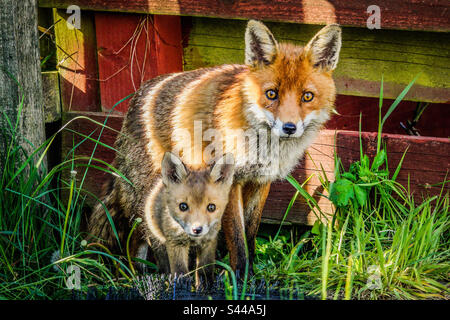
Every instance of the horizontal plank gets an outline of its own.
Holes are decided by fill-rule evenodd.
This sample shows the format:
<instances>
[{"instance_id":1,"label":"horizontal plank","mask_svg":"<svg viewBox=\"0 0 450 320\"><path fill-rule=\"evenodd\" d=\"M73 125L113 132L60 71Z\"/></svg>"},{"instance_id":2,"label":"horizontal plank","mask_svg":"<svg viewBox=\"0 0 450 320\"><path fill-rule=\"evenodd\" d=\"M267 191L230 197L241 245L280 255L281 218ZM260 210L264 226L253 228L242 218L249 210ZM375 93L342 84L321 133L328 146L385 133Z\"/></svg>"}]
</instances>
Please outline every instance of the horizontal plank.
<instances>
[{"instance_id":1,"label":"horizontal plank","mask_svg":"<svg viewBox=\"0 0 450 320\"><path fill-rule=\"evenodd\" d=\"M383 140L386 144L390 168L396 168L404 152L408 148L397 182L405 186L410 185L412 191L418 200L423 195L428 194L432 195L439 194L442 186L431 186L445 181L450 173L450 139L446 138L418 137L390 134L383 134ZM350 163L360 160L358 132L348 131L323 130L314 143L308 150L308 154L292 174L301 184L307 178L314 175L305 188L317 200L322 211L329 214L333 211L330 202L319 194L326 194L319 183L318 176L322 174L320 170L322 165L330 182L334 180L334 164L333 153L335 149L345 168L348 169ZM268 200L264 209L263 217L270 220L281 220L292 197L295 193L295 189L288 182L283 181L272 184ZM312 224L316 219L317 212L312 211L300 196L287 217L287 221L297 224ZM377 133L362 132L363 150L372 160L376 153ZM449 183L444 188L444 193L450 191Z\"/></svg>"},{"instance_id":2,"label":"horizontal plank","mask_svg":"<svg viewBox=\"0 0 450 320\"><path fill-rule=\"evenodd\" d=\"M396 167L404 151L408 148L403 165L397 180L405 186L410 182L411 190L418 198L422 194L436 194L440 192L440 187L430 186L444 181L450 169L450 140L445 138L415 137L391 134L384 134L383 139L387 146L389 163L392 169ZM309 148L305 157L292 174L300 183L310 178L305 188L318 202L324 214L330 214L334 211L331 203L322 194L326 194L318 178L321 174L322 167L329 181L334 181L334 149L341 159L344 167L348 168L351 162L359 160L359 137L357 132L347 131L323 130L316 139L313 145ZM278 181L272 184L268 199L263 214L264 219L281 221L295 190L287 181ZM286 221L297 224L313 224L317 218L318 210L312 210L300 195L288 216ZM94 169L89 169L89 174L84 187L89 191L99 194L106 176L104 172ZM71 123L70 128L87 135L95 131L92 137L97 139L100 129L98 125L84 119L78 119ZM364 152L373 158L376 150L376 133L363 132L362 137ZM63 135L63 156L67 152L83 138L66 131ZM105 119L106 113L78 113L72 112L63 114L64 123L80 114L102 123ZM99 145L93 156L112 164L114 157L114 151ZM94 149L94 144L88 140L77 148L76 154L90 156ZM101 141L113 147L117 132L105 129L102 136ZM107 125L115 129L120 130L123 117L119 115L112 115L108 118ZM450 191L448 183L444 191Z\"/></svg>"},{"instance_id":3,"label":"horizontal plank","mask_svg":"<svg viewBox=\"0 0 450 320\"><path fill-rule=\"evenodd\" d=\"M379 98L358 97L342 95L338 95L335 103L336 109L339 114L332 117L326 124L327 129L359 131L359 119L361 114L361 125L362 131L371 132L376 132L378 129L378 111ZM450 128L449 124L450 114L450 104L429 104L414 127L415 127L421 136L444 137L450 137ZM417 104L416 102L408 101L402 101L385 122L383 128L383 132L395 134L406 134L405 129L401 126L401 122L406 125L408 120L413 120ZM382 113L382 118L389 108L393 101L385 98Z\"/></svg>"},{"instance_id":4,"label":"horizontal plank","mask_svg":"<svg viewBox=\"0 0 450 320\"><path fill-rule=\"evenodd\" d=\"M394 99L415 76L420 74L414 86L406 96L404 100L448 103L450 99L450 34L438 33L374 30L359 28L343 28L343 40L340 58L337 68L334 73L338 94L358 96L379 97L381 77L384 77L384 97ZM230 63L244 63L244 42L245 22L219 19L192 18L183 25L189 32L184 51L184 70L192 70L198 68ZM280 42L290 42L300 45L305 45L320 28L316 26L281 23L268 23L267 25Z\"/></svg>"},{"instance_id":5,"label":"horizontal plank","mask_svg":"<svg viewBox=\"0 0 450 320\"><path fill-rule=\"evenodd\" d=\"M450 31L450 19L448 18L450 3L446 0L419 1L415 0L402 0L380 1L375 3L371 0L337 0L333 1L317 0L298 0L294 1L278 0L232 1L188 0L39 0L39 6L48 7L66 8L70 5L77 5L87 10L133 12L170 15L187 15L192 16L249 19L251 18L263 20L312 24L337 23L347 26L365 27L369 16L367 10L370 5L377 4L380 8L381 28L386 29L394 29L440 31Z\"/></svg>"},{"instance_id":6,"label":"horizontal plank","mask_svg":"<svg viewBox=\"0 0 450 320\"><path fill-rule=\"evenodd\" d=\"M60 99L59 84L58 71L47 71L42 73L43 102L44 108L44 112L45 122L48 123L56 121L61 118L61 110Z\"/></svg>"}]
</instances>

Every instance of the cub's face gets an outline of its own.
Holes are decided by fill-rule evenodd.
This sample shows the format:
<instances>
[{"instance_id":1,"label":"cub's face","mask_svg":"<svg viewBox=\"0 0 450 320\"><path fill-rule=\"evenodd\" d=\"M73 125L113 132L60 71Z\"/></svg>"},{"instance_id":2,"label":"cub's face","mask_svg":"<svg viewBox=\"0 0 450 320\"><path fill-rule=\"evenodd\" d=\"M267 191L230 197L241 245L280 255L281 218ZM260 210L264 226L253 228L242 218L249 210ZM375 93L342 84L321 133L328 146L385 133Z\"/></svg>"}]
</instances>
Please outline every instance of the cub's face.
<instances>
[{"instance_id":1,"label":"cub's face","mask_svg":"<svg viewBox=\"0 0 450 320\"><path fill-rule=\"evenodd\" d=\"M231 185L220 183L216 183L209 178L209 172L190 172L183 182L177 184L173 183L167 186L167 204L171 215L180 225L187 234L192 237L201 237L207 235L212 228L221 222L222 216L228 201L228 196Z\"/></svg>"},{"instance_id":2,"label":"cub's face","mask_svg":"<svg viewBox=\"0 0 450 320\"><path fill-rule=\"evenodd\" d=\"M202 237L208 234L213 227L220 223L223 213L228 202L230 189L232 184L234 171L234 158L229 154L225 155L213 164L205 168L201 169L193 170L186 167L179 158L168 152L164 156L162 163L162 169L161 173L166 193L166 204L172 217L183 229L190 237Z\"/></svg>"}]
</instances>

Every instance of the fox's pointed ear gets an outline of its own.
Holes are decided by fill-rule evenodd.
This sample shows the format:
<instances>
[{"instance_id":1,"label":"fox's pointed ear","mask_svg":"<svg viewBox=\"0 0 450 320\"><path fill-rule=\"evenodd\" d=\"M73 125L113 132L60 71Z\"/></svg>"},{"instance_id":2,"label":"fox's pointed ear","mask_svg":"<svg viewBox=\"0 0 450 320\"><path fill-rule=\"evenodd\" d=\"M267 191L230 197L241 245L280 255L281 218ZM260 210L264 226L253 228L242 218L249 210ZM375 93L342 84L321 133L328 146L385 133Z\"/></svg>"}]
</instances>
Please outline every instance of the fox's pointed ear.
<instances>
[{"instance_id":1,"label":"fox's pointed ear","mask_svg":"<svg viewBox=\"0 0 450 320\"><path fill-rule=\"evenodd\" d=\"M245 63L250 66L256 66L259 64L268 65L272 63L278 51L278 45L274 37L267 27L262 23L258 21L254 20L250 20L247 25L245 36Z\"/></svg>"},{"instance_id":2,"label":"fox's pointed ear","mask_svg":"<svg viewBox=\"0 0 450 320\"><path fill-rule=\"evenodd\" d=\"M319 31L310 41L306 46L305 49L314 67L318 67L323 69L327 71L331 71L335 69L337 65L342 42L341 29L338 24L332 24L326 26Z\"/></svg>"},{"instance_id":3,"label":"fox's pointed ear","mask_svg":"<svg viewBox=\"0 0 450 320\"><path fill-rule=\"evenodd\" d=\"M161 167L161 171L162 179L164 184L175 183L179 183L185 178L187 174L187 170L180 158L169 152L166 152L163 158Z\"/></svg>"},{"instance_id":4,"label":"fox's pointed ear","mask_svg":"<svg viewBox=\"0 0 450 320\"><path fill-rule=\"evenodd\" d=\"M232 184L235 166L234 156L230 153L227 153L218 159L212 167L210 174L211 178L215 183L220 182L228 184Z\"/></svg>"}]
</instances>

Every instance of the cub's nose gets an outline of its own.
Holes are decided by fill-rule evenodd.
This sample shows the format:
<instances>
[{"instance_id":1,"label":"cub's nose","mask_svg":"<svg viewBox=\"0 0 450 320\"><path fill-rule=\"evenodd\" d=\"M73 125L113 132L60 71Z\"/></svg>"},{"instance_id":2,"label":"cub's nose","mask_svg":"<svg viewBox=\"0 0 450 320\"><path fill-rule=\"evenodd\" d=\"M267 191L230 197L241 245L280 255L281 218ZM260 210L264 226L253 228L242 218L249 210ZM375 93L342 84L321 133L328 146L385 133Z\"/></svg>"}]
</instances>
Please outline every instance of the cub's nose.
<instances>
[{"instance_id":1,"label":"cub's nose","mask_svg":"<svg viewBox=\"0 0 450 320\"><path fill-rule=\"evenodd\" d=\"M199 235L202 233L203 228L200 226L196 227L193 227L192 230L194 234Z\"/></svg>"},{"instance_id":2,"label":"cub's nose","mask_svg":"<svg viewBox=\"0 0 450 320\"><path fill-rule=\"evenodd\" d=\"M294 123L288 122L286 123L284 123L282 127L283 132L289 135L294 134L296 131L296 125Z\"/></svg>"}]
</instances>

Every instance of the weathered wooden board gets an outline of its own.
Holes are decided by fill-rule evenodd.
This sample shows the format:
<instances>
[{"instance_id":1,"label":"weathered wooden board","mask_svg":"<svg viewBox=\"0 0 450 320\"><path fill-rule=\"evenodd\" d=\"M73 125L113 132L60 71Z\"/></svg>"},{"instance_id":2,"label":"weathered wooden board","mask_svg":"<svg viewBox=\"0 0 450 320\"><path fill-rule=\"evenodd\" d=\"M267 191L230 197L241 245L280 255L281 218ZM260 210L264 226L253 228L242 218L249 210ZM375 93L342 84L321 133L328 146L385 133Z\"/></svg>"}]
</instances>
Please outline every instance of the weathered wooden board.
<instances>
[{"instance_id":1,"label":"weathered wooden board","mask_svg":"<svg viewBox=\"0 0 450 320\"><path fill-rule=\"evenodd\" d=\"M390 134L383 134L383 140L386 144L390 168L396 168L405 150L408 149L399 175L397 181L406 187L409 179L411 190L417 194L424 192L432 194L436 194L440 192L442 186L438 186L432 187L431 185L438 184L448 179L448 174L450 174L450 138L423 137L409 136ZM336 143L338 147L337 154L342 160L344 167L348 168L352 159L342 156L349 152L358 153L358 145L359 141L358 132L350 131L338 131ZM364 152L372 158L376 155L377 134L372 132L367 132L362 135ZM445 192L450 190L448 182L444 187ZM342 146L346 147L340 150Z\"/></svg>"},{"instance_id":2,"label":"weathered wooden board","mask_svg":"<svg viewBox=\"0 0 450 320\"><path fill-rule=\"evenodd\" d=\"M153 27L155 43L155 49L154 53L156 57L156 66L157 74L163 74L182 71L183 69L183 57L181 17L176 16L153 15Z\"/></svg>"},{"instance_id":3,"label":"weathered wooden board","mask_svg":"<svg viewBox=\"0 0 450 320\"><path fill-rule=\"evenodd\" d=\"M85 119L72 120L78 116L84 116L101 123L105 121L107 113L93 112L67 112L63 114L63 123L73 120L68 127L70 129L88 136L92 133L91 138L98 139L102 127L97 124ZM99 196L102 190L103 184L106 178L107 173L97 169L89 168L88 174L82 189L90 191ZM61 153L63 161L73 147L82 141L84 137L68 131L63 131L62 136L62 149ZM112 164L116 153L110 149L98 144L92 158L100 159L108 163ZM94 150L95 144L91 141L86 141L77 147L75 154L78 156L82 155L90 157ZM100 141L108 145L113 147L118 133L105 127L102 133ZM106 125L120 132L123 116L117 114L111 113L108 117ZM85 170L84 166L77 169L77 176L80 182ZM102 167L106 167L95 160L91 164ZM92 204L96 201L92 198L89 198L87 203Z\"/></svg>"},{"instance_id":4,"label":"weathered wooden board","mask_svg":"<svg viewBox=\"0 0 450 320\"><path fill-rule=\"evenodd\" d=\"M450 31L450 21L449 17L450 3L446 0L419 1L415 0L403 0L381 1L375 2L371 0L304 0L288 1L284 0L222 1L198 0L39 0L39 6L47 7L66 8L70 5L77 5L84 9L92 10L132 12L159 14L248 19L251 18L263 20L279 21L312 24L320 24L333 22L349 26L365 26L368 18L367 8L372 5L379 5L381 12L381 27L395 29L446 31Z\"/></svg>"},{"instance_id":5,"label":"weathered wooden board","mask_svg":"<svg viewBox=\"0 0 450 320\"><path fill-rule=\"evenodd\" d=\"M384 76L384 98L395 98L416 75L420 74L413 88L406 96L405 100L437 102L445 103L450 101L450 34L444 33L413 32L386 30L371 30L360 28L343 28L343 44L339 63L334 75L339 94L349 95L375 97L379 96L381 76ZM191 70L196 68L228 63L244 63L244 43L245 21L199 18L185 18L184 28L190 29L187 45L184 50L184 70ZM319 30L319 26L278 23L267 23L275 37L281 41L288 41L303 45Z\"/></svg>"},{"instance_id":6,"label":"weathered wooden board","mask_svg":"<svg viewBox=\"0 0 450 320\"><path fill-rule=\"evenodd\" d=\"M3 173L6 165L5 161L12 150L8 146L12 146L8 136L11 132L11 123L14 127L14 140L22 150L16 153L17 166L25 161L28 155L32 154L45 140L45 133L44 116L42 106L43 100L38 38L36 0L24 0L19 3L14 0L2 0L0 7L0 125L2 129L0 136L0 170L3 179ZM30 174L31 168L26 167L23 172L23 179L27 179ZM46 157L42 162L43 166L38 169L40 174L44 173L43 168L48 166ZM37 165L39 155L35 154L32 161Z\"/></svg>"},{"instance_id":7,"label":"weathered wooden board","mask_svg":"<svg viewBox=\"0 0 450 320\"><path fill-rule=\"evenodd\" d=\"M56 121L61 118L61 114L60 97L59 86L58 71L49 71L45 72L42 72L42 79L43 101L45 122L48 123Z\"/></svg>"},{"instance_id":8,"label":"weathered wooden board","mask_svg":"<svg viewBox=\"0 0 450 320\"><path fill-rule=\"evenodd\" d=\"M423 192L428 192L435 194L440 191L440 187L426 187L444 181L447 173L450 169L450 140L445 138L436 138L414 137L385 134L383 139L386 143L391 167L396 166L406 148L409 146L398 181L406 186L408 182L408 174L412 191L418 195ZM326 198L319 195L326 193L321 186L319 178L322 166L330 182L334 180L334 163L333 154L336 141L336 151L344 166L348 167L351 162L359 159L359 140L357 132L347 131L323 130L314 143L309 149L305 158L293 173L294 177L301 183L313 175L304 188L318 201L322 211L329 214L333 212L331 204ZM281 220L290 201L296 190L286 181L281 181L273 184L263 214L264 219ZM316 219L316 215L311 210L303 198L299 196L286 221L301 224L312 224ZM99 194L106 174L100 170L90 169L89 175L84 187L94 193ZM100 129L98 125L83 119L71 123L71 128L86 135L96 130L92 137L97 138ZM362 136L364 149L369 156L373 157L376 149L376 134L364 132ZM114 151L99 145L94 156L110 163L114 160ZM80 155L91 155L94 146L93 142L86 142L79 146L76 153ZM112 146L118 133L105 129L101 141ZM111 115L106 124L120 131L122 118L118 115ZM63 154L72 148L73 142L71 134L65 134L63 140ZM97 121L103 122L106 114L96 113L81 113ZM80 114L80 113L64 113L64 121L71 119ZM81 137L75 135L75 143L81 141ZM450 190L447 185L446 190Z\"/></svg>"},{"instance_id":9,"label":"weathered wooden board","mask_svg":"<svg viewBox=\"0 0 450 320\"><path fill-rule=\"evenodd\" d=\"M100 111L99 91L98 82L96 44L93 13L87 12L82 12L80 22L80 29L72 28L68 27L67 20L69 16L65 10L54 10L54 19L55 23L54 30L56 39L57 51L57 65L60 75L61 101L63 111Z\"/></svg>"},{"instance_id":10,"label":"weathered wooden board","mask_svg":"<svg viewBox=\"0 0 450 320\"><path fill-rule=\"evenodd\" d=\"M371 132L377 132L378 128L378 110L379 99L375 98L338 95L336 99L336 110L340 115L332 118L326 125L327 129L358 131L360 114L362 115L361 124L362 131ZM450 138L450 104L430 104L422 114L418 122L415 126L421 136L439 137ZM412 120L417 106L417 102L406 101L402 101L386 121L383 127L383 133L406 134L405 130L399 123L406 124L408 120ZM382 117L394 101L385 99L383 104Z\"/></svg>"},{"instance_id":11,"label":"weathered wooden board","mask_svg":"<svg viewBox=\"0 0 450 320\"><path fill-rule=\"evenodd\" d=\"M152 35L151 24L148 17L142 15L114 13L96 12L95 19L100 85L102 111L109 111L117 102L137 90L144 81L156 76L156 72L153 68L155 57L150 52ZM128 101L118 105L113 111L124 112L128 109Z\"/></svg>"},{"instance_id":12,"label":"weathered wooden board","mask_svg":"<svg viewBox=\"0 0 450 320\"><path fill-rule=\"evenodd\" d=\"M450 139L444 138L417 137L389 134L384 134L383 139L387 146L389 163L391 168L396 168L405 150L409 147L407 152L397 181L406 187L409 183L412 191L419 199L421 194L439 194L442 186L430 186L445 181L450 173ZM318 201L322 211L329 214L333 212L331 203L319 194L325 194L317 177L322 174L320 165L322 166L329 180L334 181L334 169L333 150L335 144L337 154L342 161L344 167L348 169L350 163L359 159L359 139L358 132L348 131L323 130L313 145L309 148L308 154L292 175L301 183L311 175L314 175L305 187L308 192ZM272 184L271 190L263 214L264 219L281 220L292 197L295 193L295 188L285 181ZM292 208L286 220L292 223L305 224L313 224L316 219L317 210L312 210L299 195L295 204ZM376 151L376 133L363 132L362 135L364 152L373 158ZM444 193L450 191L448 182L444 189Z\"/></svg>"},{"instance_id":13,"label":"weathered wooden board","mask_svg":"<svg viewBox=\"0 0 450 320\"><path fill-rule=\"evenodd\" d=\"M181 24L178 16L158 16L116 13L95 12L95 18L101 98L102 111L108 111L120 100L137 90L143 82L160 74L182 70ZM115 107L114 111L125 113L128 108L128 101L121 103Z\"/></svg>"}]
</instances>

